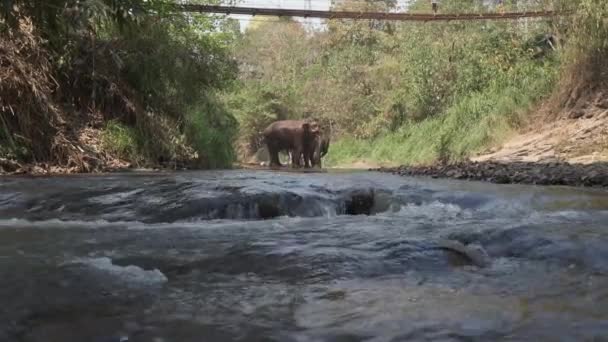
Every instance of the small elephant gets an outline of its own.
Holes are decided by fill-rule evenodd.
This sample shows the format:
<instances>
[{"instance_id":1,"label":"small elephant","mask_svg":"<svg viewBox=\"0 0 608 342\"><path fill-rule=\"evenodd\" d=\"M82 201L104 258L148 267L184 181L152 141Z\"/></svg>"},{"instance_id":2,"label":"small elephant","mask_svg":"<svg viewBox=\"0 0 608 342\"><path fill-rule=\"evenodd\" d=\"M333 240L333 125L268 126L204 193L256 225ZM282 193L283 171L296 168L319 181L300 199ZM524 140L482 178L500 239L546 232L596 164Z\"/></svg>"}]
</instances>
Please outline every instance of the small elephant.
<instances>
[{"instance_id":1,"label":"small elephant","mask_svg":"<svg viewBox=\"0 0 608 342\"><path fill-rule=\"evenodd\" d=\"M317 166L321 168L322 166L321 160L327 153L329 148L330 140L330 136L324 136L318 135L315 139L313 144L308 146L303 152L301 157L300 162L307 167L313 167ZM292 160L294 151L290 149L289 154L290 158Z\"/></svg>"},{"instance_id":2,"label":"small elephant","mask_svg":"<svg viewBox=\"0 0 608 342\"><path fill-rule=\"evenodd\" d=\"M300 167L302 155L304 155L305 162L305 166L307 165L306 160L306 155L312 155L310 151L314 150L315 142L320 133L319 126L316 121L308 120L281 120L270 124L263 132L264 141L267 146L270 158L270 166L282 166L279 159L279 151L287 151L291 152L291 161L293 167Z\"/></svg>"}]
</instances>

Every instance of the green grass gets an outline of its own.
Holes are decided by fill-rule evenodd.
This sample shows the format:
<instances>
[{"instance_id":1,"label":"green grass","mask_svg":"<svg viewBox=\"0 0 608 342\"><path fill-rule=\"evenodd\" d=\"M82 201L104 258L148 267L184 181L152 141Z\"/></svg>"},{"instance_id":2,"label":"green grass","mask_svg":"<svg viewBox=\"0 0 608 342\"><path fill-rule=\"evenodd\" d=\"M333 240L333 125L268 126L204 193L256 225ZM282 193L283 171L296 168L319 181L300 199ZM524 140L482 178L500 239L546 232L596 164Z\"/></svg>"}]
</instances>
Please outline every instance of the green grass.
<instances>
[{"instance_id":1,"label":"green grass","mask_svg":"<svg viewBox=\"0 0 608 342\"><path fill-rule=\"evenodd\" d=\"M358 140L351 138L343 138L332 145L325 161L328 166L349 164L360 160L382 164L431 164L441 159L452 161L461 160L505 140L515 130L525 114L544 96L550 92L554 83L556 69L530 66L524 66L520 79L498 81L483 91L474 93L455 102L439 115L417 122L408 122L397 130L372 140Z\"/></svg>"},{"instance_id":2,"label":"green grass","mask_svg":"<svg viewBox=\"0 0 608 342\"><path fill-rule=\"evenodd\" d=\"M101 146L104 151L119 158L132 161L132 162L136 163L141 160L138 145L138 134L136 129L125 125L115 120L112 120L107 122L101 133Z\"/></svg>"}]
</instances>

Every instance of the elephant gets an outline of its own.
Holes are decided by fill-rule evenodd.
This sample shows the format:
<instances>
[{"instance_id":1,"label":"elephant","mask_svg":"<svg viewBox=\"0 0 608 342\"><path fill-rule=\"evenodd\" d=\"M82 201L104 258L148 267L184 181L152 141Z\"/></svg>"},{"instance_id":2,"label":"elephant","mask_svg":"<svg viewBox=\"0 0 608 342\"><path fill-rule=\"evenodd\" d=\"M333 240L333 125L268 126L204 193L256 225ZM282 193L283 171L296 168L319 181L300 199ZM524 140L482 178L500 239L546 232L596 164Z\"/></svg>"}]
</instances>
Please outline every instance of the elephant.
<instances>
[{"instance_id":1,"label":"elephant","mask_svg":"<svg viewBox=\"0 0 608 342\"><path fill-rule=\"evenodd\" d=\"M304 165L307 166L306 160L306 156L311 156L314 149L315 142L320 133L319 126L317 122L313 120L280 120L272 123L262 132L264 141L267 146L270 158L270 166L282 166L279 159L279 151L291 151L291 161L293 167L300 167L302 155L304 155Z\"/></svg>"}]
</instances>

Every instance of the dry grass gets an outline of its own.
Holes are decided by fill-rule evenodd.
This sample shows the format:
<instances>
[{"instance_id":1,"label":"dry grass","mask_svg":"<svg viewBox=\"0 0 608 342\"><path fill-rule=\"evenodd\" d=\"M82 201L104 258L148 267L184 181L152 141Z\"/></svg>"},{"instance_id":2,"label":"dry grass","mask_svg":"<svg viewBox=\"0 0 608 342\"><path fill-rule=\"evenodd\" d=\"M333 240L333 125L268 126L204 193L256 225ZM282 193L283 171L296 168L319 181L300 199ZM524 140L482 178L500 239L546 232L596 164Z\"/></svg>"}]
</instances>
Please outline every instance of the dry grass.
<instances>
[{"instance_id":1,"label":"dry grass","mask_svg":"<svg viewBox=\"0 0 608 342\"><path fill-rule=\"evenodd\" d=\"M0 139L7 148L1 152L12 158L25 162L50 162L56 165L76 172L89 171L97 164L96 157L91 155L74 138L72 132L73 123L66 120L64 113L56 103L57 82L53 77L53 70L48 53L44 46L44 42L36 32L31 20L22 18L17 29L8 31L0 37Z\"/></svg>"},{"instance_id":2,"label":"dry grass","mask_svg":"<svg viewBox=\"0 0 608 342\"><path fill-rule=\"evenodd\" d=\"M589 110L594 106L602 107L605 94L608 94L608 21L606 17L608 13L608 3L603 0L579 0L576 4L576 13L570 21L568 25L569 36L563 56L564 61L559 83L552 102L553 118L559 117L566 118L579 115L575 112L582 113Z\"/></svg>"},{"instance_id":3,"label":"dry grass","mask_svg":"<svg viewBox=\"0 0 608 342\"><path fill-rule=\"evenodd\" d=\"M64 172L90 172L96 170L110 158L100 155L88 145L79 140L81 127L92 122L92 117L100 112L67 110L57 104L67 89L58 84L71 84L75 87L79 87L78 82L59 82L52 76L56 73L50 61L50 55L44 46L44 42L37 33L30 19L21 19L18 28L6 31L0 37L0 146L4 146L0 151L0 157L6 157L30 164L39 164L50 170L50 164ZM113 84L108 81L106 93L116 102ZM73 79L79 77L81 82L87 79L83 74L74 73ZM129 105L128 101L122 101L122 114ZM90 113L83 117L78 115L85 112Z\"/></svg>"},{"instance_id":4,"label":"dry grass","mask_svg":"<svg viewBox=\"0 0 608 342\"><path fill-rule=\"evenodd\" d=\"M144 133L154 134L155 138L146 140L159 144L170 145L169 141L175 137L175 123L167 123L165 119L147 113L138 103L136 93L122 83L116 65L109 65L114 59L110 56L112 48L111 43L101 44L95 49L90 49L90 42L84 42L80 55L73 59L80 63L64 67L69 71L61 73L51 63L50 55L31 21L27 19L21 19L18 28L7 31L0 36L0 158L8 158L24 163L43 165L52 165L64 172L92 172L109 165L114 165L118 157L97 148L100 144L99 134L90 132L103 129L103 122L115 118L136 126ZM192 151L162 151L158 153L180 156L190 155ZM83 132L87 132L88 139L82 139ZM97 66L90 62L94 59L98 61ZM53 77L57 74L61 75L58 80Z\"/></svg>"},{"instance_id":5,"label":"dry grass","mask_svg":"<svg viewBox=\"0 0 608 342\"><path fill-rule=\"evenodd\" d=\"M61 153L62 148L53 144L61 144L62 140L54 142L48 140L57 130L57 126L62 124L58 110L52 100L52 94L56 85L52 77L48 55L43 47L43 41L35 34L33 25L30 20L25 19L20 22L18 30L11 30L0 37L0 120L2 125L1 136L14 151L19 146L27 146L32 152L32 159L47 159L53 149Z\"/></svg>"}]
</instances>

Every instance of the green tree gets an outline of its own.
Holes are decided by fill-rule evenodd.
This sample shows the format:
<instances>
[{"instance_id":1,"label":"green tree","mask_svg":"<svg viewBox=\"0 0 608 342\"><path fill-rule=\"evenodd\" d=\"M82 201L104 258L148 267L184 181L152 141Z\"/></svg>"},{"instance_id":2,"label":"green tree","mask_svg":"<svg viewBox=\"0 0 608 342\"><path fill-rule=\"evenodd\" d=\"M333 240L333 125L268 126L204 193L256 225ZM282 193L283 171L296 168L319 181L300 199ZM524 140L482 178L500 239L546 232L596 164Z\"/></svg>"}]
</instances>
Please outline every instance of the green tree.
<instances>
[{"instance_id":1,"label":"green tree","mask_svg":"<svg viewBox=\"0 0 608 342\"><path fill-rule=\"evenodd\" d=\"M40 1L22 0L0 1L0 12L3 16L4 39L9 39L20 32L23 21L31 20L35 34L48 41L36 47L48 56L48 77L56 80L55 89L49 89L42 100L50 104L47 113L22 103L10 103L0 109L5 129L4 139L13 141L13 136L23 136L27 148L33 151L36 160L54 159L60 163L73 164L83 160L73 145L80 145L79 136L86 127L91 126L107 130L106 137L121 136L121 139L105 139L105 146L113 141L128 141L134 143L132 159L143 164L155 164L162 161L174 164L193 164L206 167L230 165L233 161L232 142L237 123L218 98L217 94L236 79L237 67L232 58L230 47L240 34L234 25L223 24L212 16L171 13L172 2L153 0L87 0L83 1L65 0ZM36 121L49 122L49 126L40 130L31 129ZM12 115L4 108L18 109L19 116ZM120 130L120 124L133 129ZM24 63L28 64L28 56L22 56ZM107 152L124 148L113 149L109 146ZM127 139L124 134L134 135ZM121 132L117 136L110 132Z\"/></svg>"},{"instance_id":2,"label":"green tree","mask_svg":"<svg viewBox=\"0 0 608 342\"><path fill-rule=\"evenodd\" d=\"M241 77L239 114L242 134L253 148L244 150L254 151L258 146L252 143L261 127L278 118L314 116L332 128L332 133L338 142L332 150L347 149L334 155L358 158L362 155L387 161L424 162L438 158L440 149L443 158L461 158L499 140L519 123L520 112L549 92L557 60L555 56L535 57L533 49L538 36L552 31L552 24L540 21L516 22L390 23L375 21L336 20L327 22L327 29L319 32L308 32L293 22L261 25L246 32L236 54L240 62ZM455 12L490 11L494 7L486 2L472 1L442 2L442 11ZM394 3L370 2L341 2L336 5L340 10L388 10ZM429 10L429 1L415 1L411 10ZM507 6L539 6L531 2L507 2ZM244 97L254 95L256 105L246 104ZM274 95L269 97L259 95L261 89ZM504 102L502 93L512 98Z\"/></svg>"}]
</instances>

